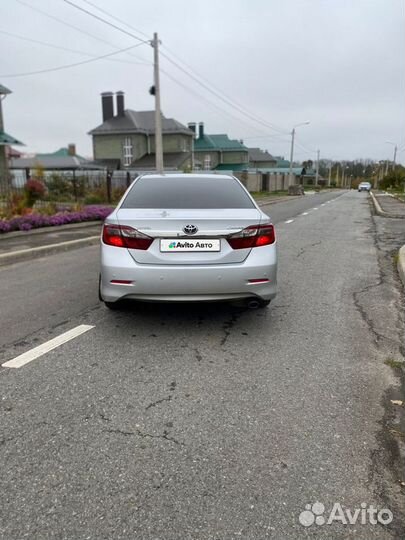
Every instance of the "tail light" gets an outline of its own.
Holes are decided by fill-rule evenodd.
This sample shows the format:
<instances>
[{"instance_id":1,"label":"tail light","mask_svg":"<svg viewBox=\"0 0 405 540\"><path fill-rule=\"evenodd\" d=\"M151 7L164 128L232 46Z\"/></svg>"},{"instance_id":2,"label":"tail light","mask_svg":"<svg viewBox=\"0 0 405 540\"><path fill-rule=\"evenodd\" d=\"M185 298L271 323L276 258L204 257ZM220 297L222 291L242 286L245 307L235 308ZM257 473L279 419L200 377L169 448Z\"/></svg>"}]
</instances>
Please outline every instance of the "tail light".
<instances>
[{"instance_id":1,"label":"tail light","mask_svg":"<svg viewBox=\"0 0 405 540\"><path fill-rule=\"evenodd\" d=\"M243 249L263 246L275 243L275 232L273 224L266 224L264 225L252 225L235 234L230 236L227 238L228 242L233 249Z\"/></svg>"},{"instance_id":2,"label":"tail light","mask_svg":"<svg viewBox=\"0 0 405 540\"><path fill-rule=\"evenodd\" d=\"M150 237L131 227L127 226L104 224L103 229L102 240L105 244L117 247L121 247L131 249L147 250L153 242L153 238Z\"/></svg>"}]
</instances>

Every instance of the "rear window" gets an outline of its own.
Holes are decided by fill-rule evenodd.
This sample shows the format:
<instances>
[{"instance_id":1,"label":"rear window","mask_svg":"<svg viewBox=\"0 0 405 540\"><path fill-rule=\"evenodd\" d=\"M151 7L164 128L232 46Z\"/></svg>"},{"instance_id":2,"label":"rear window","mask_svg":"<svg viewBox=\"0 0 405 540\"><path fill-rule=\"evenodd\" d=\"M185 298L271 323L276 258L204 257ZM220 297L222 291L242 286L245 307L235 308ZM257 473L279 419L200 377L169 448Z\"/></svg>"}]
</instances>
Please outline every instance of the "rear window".
<instances>
[{"instance_id":1,"label":"rear window","mask_svg":"<svg viewBox=\"0 0 405 540\"><path fill-rule=\"evenodd\" d=\"M214 174L211 178L164 177L158 178L153 178L146 176L134 182L133 186L126 197L121 208L156 209L164 208L173 209L231 209L236 208L245 209L254 208L252 201L237 180L232 178L217 178Z\"/></svg>"}]
</instances>

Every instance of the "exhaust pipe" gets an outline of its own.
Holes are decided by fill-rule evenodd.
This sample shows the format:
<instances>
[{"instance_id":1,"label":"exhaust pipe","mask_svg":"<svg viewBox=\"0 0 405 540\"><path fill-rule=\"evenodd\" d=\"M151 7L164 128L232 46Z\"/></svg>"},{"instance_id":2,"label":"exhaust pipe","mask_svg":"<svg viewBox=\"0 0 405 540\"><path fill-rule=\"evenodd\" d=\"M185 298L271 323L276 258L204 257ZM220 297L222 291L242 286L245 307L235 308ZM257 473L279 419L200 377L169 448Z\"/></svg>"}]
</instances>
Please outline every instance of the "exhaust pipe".
<instances>
[{"instance_id":1,"label":"exhaust pipe","mask_svg":"<svg viewBox=\"0 0 405 540\"><path fill-rule=\"evenodd\" d=\"M259 308L260 306L260 302L256 299L250 299L249 301L248 299L247 306L248 308L254 310Z\"/></svg>"}]
</instances>

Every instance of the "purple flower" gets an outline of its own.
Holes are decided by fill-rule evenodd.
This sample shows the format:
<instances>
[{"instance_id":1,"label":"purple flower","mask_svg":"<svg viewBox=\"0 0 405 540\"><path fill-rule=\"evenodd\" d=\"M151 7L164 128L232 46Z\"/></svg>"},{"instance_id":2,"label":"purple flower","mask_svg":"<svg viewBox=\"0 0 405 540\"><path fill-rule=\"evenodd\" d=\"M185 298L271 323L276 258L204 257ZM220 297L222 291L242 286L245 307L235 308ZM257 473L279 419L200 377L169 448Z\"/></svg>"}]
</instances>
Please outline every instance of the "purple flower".
<instances>
[{"instance_id":1,"label":"purple flower","mask_svg":"<svg viewBox=\"0 0 405 540\"><path fill-rule=\"evenodd\" d=\"M9 220L0 220L0 234L16 230L28 231L34 228L63 225L71 223L78 223L88 221L104 220L113 210L111 207L100 205L88 205L83 210L71 212L66 210L50 216L39 214L32 214L13 218Z\"/></svg>"}]
</instances>

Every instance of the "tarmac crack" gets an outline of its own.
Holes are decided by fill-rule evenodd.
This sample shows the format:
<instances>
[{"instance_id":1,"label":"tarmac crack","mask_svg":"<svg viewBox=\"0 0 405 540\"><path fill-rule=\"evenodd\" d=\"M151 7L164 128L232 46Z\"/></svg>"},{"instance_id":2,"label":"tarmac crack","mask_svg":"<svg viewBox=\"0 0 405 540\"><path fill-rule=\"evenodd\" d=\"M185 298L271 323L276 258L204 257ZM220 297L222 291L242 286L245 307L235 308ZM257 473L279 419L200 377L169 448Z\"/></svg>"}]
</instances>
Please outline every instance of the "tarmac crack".
<instances>
[{"instance_id":1,"label":"tarmac crack","mask_svg":"<svg viewBox=\"0 0 405 540\"><path fill-rule=\"evenodd\" d=\"M116 428L114 429L112 428L104 431L114 434L122 435L126 437L129 436L138 436L142 438L163 439L170 442L175 443L173 444L184 446L184 443L179 441L173 437L172 438L167 430L163 430L163 434L152 434L144 432L138 429L134 431L127 431L122 429Z\"/></svg>"},{"instance_id":2,"label":"tarmac crack","mask_svg":"<svg viewBox=\"0 0 405 540\"><path fill-rule=\"evenodd\" d=\"M225 321L223 324L222 329L224 330L224 334L225 334L221 340L221 346L225 345L231 333L232 328L233 328L241 316L241 312L239 313L233 313L229 320Z\"/></svg>"},{"instance_id":3,"label":"tarmac crack","mask_svg":"<svg viewBox=\"0 0 405 540\"><path fill-rule=\"evenodd\" d=\"M171 401L172 397L172 395L167 396L169 397L162 398L153 402L146 406L145 410L155 407L160 404L164 402L168 402Z\"/></svg>"}]
</instances>

